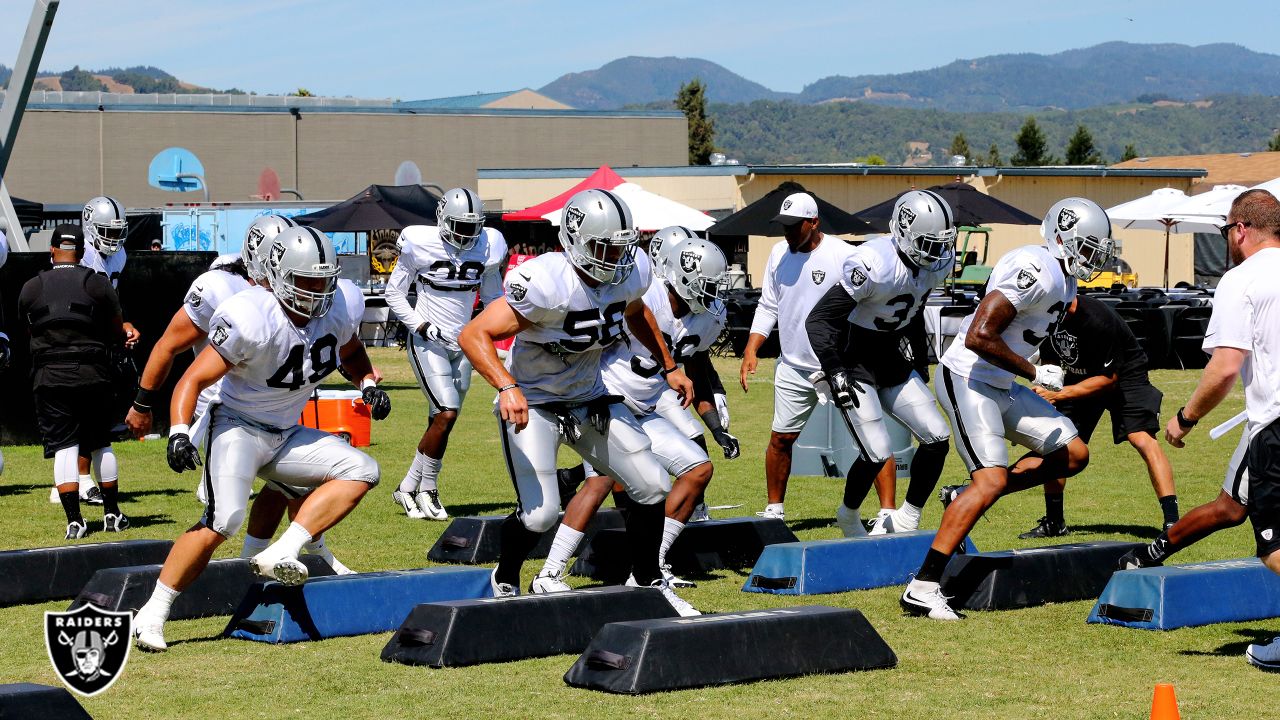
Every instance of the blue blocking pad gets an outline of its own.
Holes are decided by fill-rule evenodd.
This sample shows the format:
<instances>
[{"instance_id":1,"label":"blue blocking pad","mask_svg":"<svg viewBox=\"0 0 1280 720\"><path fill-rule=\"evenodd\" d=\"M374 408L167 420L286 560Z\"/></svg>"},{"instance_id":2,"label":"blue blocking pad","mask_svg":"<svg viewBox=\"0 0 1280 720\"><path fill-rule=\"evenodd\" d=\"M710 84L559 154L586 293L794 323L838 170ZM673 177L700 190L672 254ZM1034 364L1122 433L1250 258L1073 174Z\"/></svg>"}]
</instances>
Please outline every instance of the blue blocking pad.
<instances>
[{"instance_id":1,"label":"blue blocking pad","mask_svg":"<svg viewBox=\"0 0 1280 720\"><path fill-rule=\"evenodd\" d=\"M919 567L933 540L936 531L926 530L877 536L776 544L765 547L742 591L795 595L807 595L869 589L906 583ZM961 550L965 553L978 552L967 537Z\"/></svg>"},{"instance_id":2,"label":"blue blocking pad","mask_svg":"<svg viewBox=\"0 0 1280 720\"><path fill-rule=\"evenodd\" d=\"M1217 623L1249 621L1280 617L1280 577L1268 569L1256 557L1220 561L1130 570L1115 573L1087 618L1087 622L1143 629L1166 630Z\"/></svg>"},{"instance_id":3,"label":"blue blocking pad","mask_svg":"<svg viewBox=\"0 0 1280 720\"><path fill-rule=\"evenodd\" d=\"M441 601L490 597L490 569L463 567L393 571L315 578L298 587L287 587L275 582L261 583L251 588L224 631L224 636L273 643L301 642L336 637L395 631L418 604Z\"/></svg>"}]
</instances>

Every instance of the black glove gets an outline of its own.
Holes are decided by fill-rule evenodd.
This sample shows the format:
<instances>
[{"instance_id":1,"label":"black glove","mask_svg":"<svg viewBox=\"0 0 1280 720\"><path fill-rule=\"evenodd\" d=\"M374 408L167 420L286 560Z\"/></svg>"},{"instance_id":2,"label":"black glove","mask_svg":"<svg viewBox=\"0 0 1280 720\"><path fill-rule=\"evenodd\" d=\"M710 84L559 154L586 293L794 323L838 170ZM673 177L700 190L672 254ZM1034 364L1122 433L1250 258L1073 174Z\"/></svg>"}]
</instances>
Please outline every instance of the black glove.
<instances>
[{"instance_id":1,"label":"black glove","mask_svg":"<svg viewBox=\"0 0 1280 720\"><path fill-rule=\"evenodd\" d=\"M362 389L362 398L365 404L370 407L372 420L381 420L387 417L391 410L391 402L387 393L377 386L370 386Z\"/></svg>"},{"instance_id":2,"label":"black glove","mask_svg":"<svg viewBox=\"0 0 1280 720\"><path fill-rule=\"evenodd\" d=\"M0 371L7 369L11 360L11 353L9 341L7 337L0 336Z\"/></svg>"},{"instance_id":3,"label":"black glove","mask_svg":"<svg viewBox=\"0 0 1280 720\"><path fill-rule=\"evenodd\" d=\"M189 469L194 470L202 464L199 452L186 433L178 433L170 436L167 451L167 458L168 464L173 471L179 473Z\"/></svg>"},{"instance_id":4,"label":"black glove","mask_svg":"<svg viewBox=\"0 0 1280 720\"><path fill-rule=\"evenodd\" d=\"M849 377L845 370L837 370L827 377L834 403L841 408L860 407L857 393L863 391L862 386L854 379Z\"/></svg>"},{"instance_id":5,"label":"black glove","mask_svg":"<svg viewBox=\"0 0 1280 720\"><path fill-rule=\"evenodd\" d=\"M608 429L611 419L610 402L606 401L594 401L588 404L588 408L587 419L592 426L599 434L607 436Z\"/></svg>"},{"instance_id":6,"label":"black glove","mask_svg":"<svg viewBox=\"0 0 1280 720\"><path fill-rule=\"evenodd\" d=\"M712 430L713 437L723 450L725 459L732 460L740 456L740 449L739 440L722 428Z\"/></svg>"}]
</instances>

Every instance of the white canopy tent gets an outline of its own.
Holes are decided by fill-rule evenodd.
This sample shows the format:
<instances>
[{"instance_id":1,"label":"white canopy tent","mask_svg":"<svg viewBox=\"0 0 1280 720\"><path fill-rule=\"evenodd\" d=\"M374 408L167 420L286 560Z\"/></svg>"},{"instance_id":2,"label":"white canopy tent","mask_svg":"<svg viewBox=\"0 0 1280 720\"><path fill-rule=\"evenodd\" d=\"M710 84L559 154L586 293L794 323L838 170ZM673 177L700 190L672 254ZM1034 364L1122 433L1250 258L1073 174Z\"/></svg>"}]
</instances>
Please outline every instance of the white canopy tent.
<instances>
[{"instance_id":1,"label":"white canopy tent","mask_svg":"<svg viewBox=\"0 0 1280 720\"><path fill-rule=\"evenodd\" d=\"M622 183L611 190L625 201L631 212L637 229L652 231L675 225L683 226L694 231L704 231L716 221L712 217L700 211L646 190L634 183ZM563 209L561 208L542 216L554 226L560 226Z\"/></svg>"},{"instance_id":2,"label":"white canopy tent","mask_svg":"<svg viewBox=\"0 0 1280 720\"><path fill-rule=\"evenodd\" d=\"M1183 191L1172 188L1160 188L1148 195L1113 207L1106 210L1114 228L1127 229L1165 230L1164 265L1164 288L1169 286L1170 233L1217 232L1217 226L1210 219L1194 217L1180 217L1177 208L1184 206L1190 199Z\"/></svg>"},{"instance_id":3,"label":"white canopy tent","mask_svg":"<svg viewBox=\"0 0 1280 720\"><path fill-rule=\"evenodd\" d=\"M1185 201L1173 208L1174 217L1188 221L1212 225L1212 230L1198 230L1192 232L1217 232L1217 227L1224 223L1232 203L1238 195L1249 188L1239 185L1217 185L1210 190L1190 197Z\"/></svg>"}]
</instances>

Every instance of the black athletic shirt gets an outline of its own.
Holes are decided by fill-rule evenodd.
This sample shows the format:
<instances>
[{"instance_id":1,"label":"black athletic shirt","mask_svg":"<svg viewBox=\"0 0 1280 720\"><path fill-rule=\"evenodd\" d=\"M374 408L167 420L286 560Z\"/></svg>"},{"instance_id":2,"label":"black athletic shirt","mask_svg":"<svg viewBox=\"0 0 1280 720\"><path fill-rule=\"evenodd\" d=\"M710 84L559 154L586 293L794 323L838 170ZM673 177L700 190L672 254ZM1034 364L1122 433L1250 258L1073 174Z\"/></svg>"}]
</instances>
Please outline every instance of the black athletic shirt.
<instances>
[{"instance_id":1,"label":"black athletic shirt","mask_svg":"<svg viewBox=\"0 0 1280 720\"><path fill-rule=\"evenodd\" d=\"M1117 374L1119 382L1147 381L1147 358L1138 341L1122 318L1107 305L1085 294L1079 294L1077 298L1077 308L1056 327L1049 340L1041 346L1041 362L1061 365L1066 373L1066 384L1075 384L1090 376Z\"/></svg>"}]
</instances>

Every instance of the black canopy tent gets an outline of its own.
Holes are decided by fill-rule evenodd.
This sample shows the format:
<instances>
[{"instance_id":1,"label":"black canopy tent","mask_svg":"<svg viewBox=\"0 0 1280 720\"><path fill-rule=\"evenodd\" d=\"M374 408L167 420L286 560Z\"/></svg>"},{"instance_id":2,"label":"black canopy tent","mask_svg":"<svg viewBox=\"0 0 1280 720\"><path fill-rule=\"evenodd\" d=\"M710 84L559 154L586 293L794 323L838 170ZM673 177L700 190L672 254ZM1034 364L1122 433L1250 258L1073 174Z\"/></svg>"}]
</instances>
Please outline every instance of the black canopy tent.
<instances>
[{"instance_id":1,"label":"black canopy tent","mask_svg":"<svg viewBox=\"0 0 1280 720\"><path fill-rule=\"evenodd\" d=\"M991 223L1025 225L1039 224L1042 220L1011 205L978 190L972 186L959 181L927 188L943 198L953 210L957 226L978 226ZM855 213L855 216L865 221L878 232L889 232L890 216L897 201L907 190L894 197Z\"/></svg>"},{"instance_id":2,"label":"black canopy tent","mask_svg":"<svg viewBox=\"0 0 1280 720\"><path fill-rule=\"evenodd\" d=\"M399 230L410 225L434 225L436 221L436 208L440 198L419 185L390 186L374 184L368 187L356 195L332 206L318 211L295 217L295 221L325 232L368 232L376 230Z\"/></svg>"},{"instance_id":3,"label":"black canopy tent","mask_svg":"<svg viewBox=\"0 0 1280 720\"><path fill-rule=\"evenodd\" d=\"M779 237L783 235L783 226L771 221L778 213L784 199L792 193L807 192L803 186L793 181L786 181L759 199L711 226L707 232L712 235L731 236L743 236L750 235ZM840 235L845 234L864 234L872 231L871 225L809 192L816 200L820 222L819 229L824 233Z\"/></svg>"}]
</instances>

